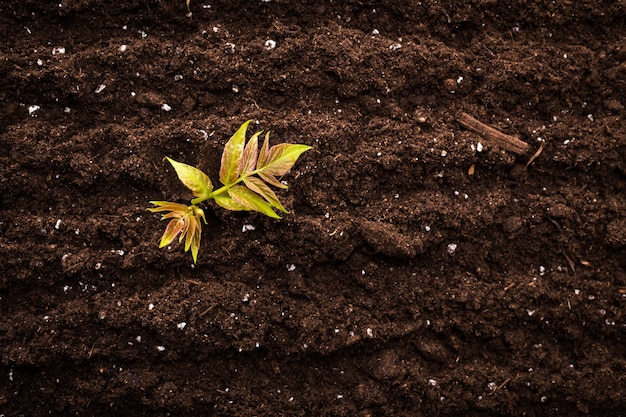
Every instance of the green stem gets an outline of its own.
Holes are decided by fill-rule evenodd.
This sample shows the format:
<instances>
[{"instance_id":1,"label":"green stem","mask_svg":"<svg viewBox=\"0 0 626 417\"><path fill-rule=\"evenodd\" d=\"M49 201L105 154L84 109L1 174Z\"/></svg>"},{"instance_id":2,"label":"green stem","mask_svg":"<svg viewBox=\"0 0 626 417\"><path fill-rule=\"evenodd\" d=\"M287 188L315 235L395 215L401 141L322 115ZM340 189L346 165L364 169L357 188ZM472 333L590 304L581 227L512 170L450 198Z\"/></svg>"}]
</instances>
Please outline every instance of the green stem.
<instances>
[{"instance_id":1,"label":"green stem","mask_svg":"<svg viewBox=\"0 0 626 417\"><path fill-rule=\"evenodd\" d=\"M247 178L261 171L258 169L247 174L240 176L236 181L231 184L224 185L216 190L212 191L207 197L198 197L191 200L191 204L196 205L201 203L205 201L220 195L226 192L231 188L239 183L243 181Z\"/></svg>"}]
</instances>

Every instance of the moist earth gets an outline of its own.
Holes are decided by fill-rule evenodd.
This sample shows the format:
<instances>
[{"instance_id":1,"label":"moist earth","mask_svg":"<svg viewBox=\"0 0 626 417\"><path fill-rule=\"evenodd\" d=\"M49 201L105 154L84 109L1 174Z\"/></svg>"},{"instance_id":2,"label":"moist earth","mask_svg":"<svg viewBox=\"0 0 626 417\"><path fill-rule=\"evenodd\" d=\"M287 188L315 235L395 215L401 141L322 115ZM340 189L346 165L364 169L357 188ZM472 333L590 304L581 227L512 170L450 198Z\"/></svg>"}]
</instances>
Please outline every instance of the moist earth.
<instances>
[{"instance_id":1,"label":"moist earth","mask_svg":"<svg viewBox=\"0 0 626 417\"><path fill-rule=\"evenodd\" d=\"M4 416L448 416L626 416L626 4L622 1L389 0L383 1L191 0L189 14L184 1L23 1L2 3L0 18L0 412ZM288 212L280 221L255 213L226 211L213 204L202 205L207 215L197 265L178 243L158 249L165 222L146 210L151 200L190 201L165 156L199 167L216 181L224 143L248 119L253 131L271 131L271 141L312 145L283 179L290 189L277 191ZM527 144L530 151L516 154L458 123L462 113Z\"/></svg>"}]
</instances>

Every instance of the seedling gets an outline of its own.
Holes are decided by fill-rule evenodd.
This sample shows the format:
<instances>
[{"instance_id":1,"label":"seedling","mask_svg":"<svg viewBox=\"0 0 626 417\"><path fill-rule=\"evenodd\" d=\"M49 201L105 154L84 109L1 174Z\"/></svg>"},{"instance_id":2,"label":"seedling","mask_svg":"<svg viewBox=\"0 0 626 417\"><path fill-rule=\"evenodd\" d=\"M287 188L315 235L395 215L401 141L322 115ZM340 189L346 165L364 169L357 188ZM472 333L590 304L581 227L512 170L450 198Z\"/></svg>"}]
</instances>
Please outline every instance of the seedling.
<instances>
[{"instance_id":1,"label":"seedling","mask_svg":"<svg viewBox=\"0 0 626 417\"><path fill-rule=\"evenodd\" d=\"M214 190L213 184L208 176L198 168L167 158L175 170L179 179L194 195L190 205L161 201L150 201L156 207L148 208L152 212L167 212L161 219L171 219L160 241L160 248L168 245L179 235L179 242L185 241L184 251L190 250L194 261L196 263L201 237L201 219L206 224L204 213L199 204L210 199L223 208L234 211L257 211L273 218L281 218L273 209L288 213L269 185L284 189L289 188L277 179L288 172L302 153L310 149L310 146L298 144L280 144L269 147L269 131L265 135L265 140L259 151L258 141L262 132L256 132L246 144L246 133L250 120L244 123L226 144L222 155L219 176L222 186Z\"/></svg>"}]
</instances>

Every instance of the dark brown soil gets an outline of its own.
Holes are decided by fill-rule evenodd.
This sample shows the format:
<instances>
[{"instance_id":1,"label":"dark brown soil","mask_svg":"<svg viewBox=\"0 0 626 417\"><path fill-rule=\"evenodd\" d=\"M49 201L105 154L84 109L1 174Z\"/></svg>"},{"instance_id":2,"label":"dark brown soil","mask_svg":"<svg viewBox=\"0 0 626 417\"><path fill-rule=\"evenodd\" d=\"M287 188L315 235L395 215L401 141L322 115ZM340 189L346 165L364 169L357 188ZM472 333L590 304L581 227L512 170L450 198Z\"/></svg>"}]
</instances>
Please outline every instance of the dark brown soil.
<instances>
[{"instance_id":1,"label":"dark brown soil","mask_svg":"<svg viewBox=\"0 0 626 417\"><path fill-rule=\"evenodd\" d=\"M0 28L0 415L5 416L492 416L626 416L626 3L622 1L389 0L385 1L192 0L189 20L184 1L2 1ZM166 224L145 210L150 200L187 201L189 196L163 158L167 156L197 166L216 179L224 143L247 118L256 121L255 130L272 130L273 141L313 145L285 178L291 188L278 194L291 213L278 221L253 213L231 213L209 204L198 264L177 245L159 250L158 242ZM520 155L505 151L457 123L461 111L530 145L531 151ZM542 153L526 165L543 143Z\"/></svg>"}]
</instances>

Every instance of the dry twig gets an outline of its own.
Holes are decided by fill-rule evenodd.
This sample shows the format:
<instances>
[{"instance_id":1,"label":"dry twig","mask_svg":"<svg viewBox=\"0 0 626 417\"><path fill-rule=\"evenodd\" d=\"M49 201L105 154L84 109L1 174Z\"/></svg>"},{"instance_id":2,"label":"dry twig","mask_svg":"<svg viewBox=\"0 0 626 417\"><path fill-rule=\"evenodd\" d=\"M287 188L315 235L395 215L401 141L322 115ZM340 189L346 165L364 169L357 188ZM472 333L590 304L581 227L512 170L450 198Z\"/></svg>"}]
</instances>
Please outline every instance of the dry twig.
<instances>
[{"instance_id":1,"label":"dry twig","mask_svg":"<svg viewBox=\"0 0 626 417\"><path fill-rule=\"evenodd\" d=\"M457 121L466 128L482 136L485 140L506 150L519 154L523 154L527 152L529 148L528 144L512 136L505 134L498 130L479 121L466 113L462 112L457 116Z\"/></svg>"}]
</instances>

